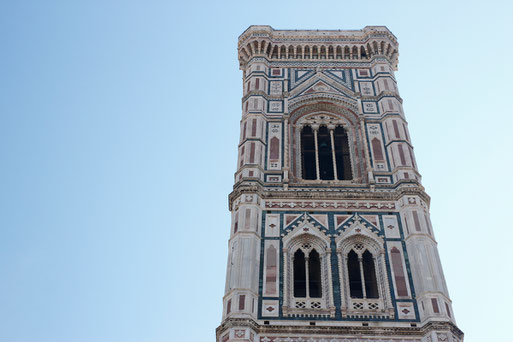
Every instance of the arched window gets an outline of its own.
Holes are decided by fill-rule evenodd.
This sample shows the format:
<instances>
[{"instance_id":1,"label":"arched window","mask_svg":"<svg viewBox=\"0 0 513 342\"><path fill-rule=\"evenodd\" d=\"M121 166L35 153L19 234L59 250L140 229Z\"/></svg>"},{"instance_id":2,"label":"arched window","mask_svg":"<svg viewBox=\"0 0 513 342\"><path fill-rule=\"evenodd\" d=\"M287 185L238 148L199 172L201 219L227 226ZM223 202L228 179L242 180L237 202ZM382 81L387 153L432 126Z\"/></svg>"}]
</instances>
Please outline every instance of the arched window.
<instances>
[{"instance_id":1,"label":"arched window","mask_svg":"<svg viewBox=\"0 0 513 342\"><path fill-rule=\"evenodd\" d=\"M344 53L343 58L345 59L349 59L351 55L350 49L349 46L345 46L344 49Z\"/></svg>"},{"instance_id":2,"label":"arched window","mask_svg":"<svg viewBox=\"0 0 513 342\"><path fill-rule=\"evenodd\" d=\"M352 53L352 59L359 59L358 48L355 46L353 46ZM363 47L362 48L363 50Z\"/></svg>"},{"instance_id":3,"label":"arched window","mask_svg":"<svg viewBox=\"0 0 513 342\"><path fill-rule=\"evenodd\" d=\"M311 298L322 298L321 277L321 267L319 254L314 249L310 253L308 261L309 277L309 290Z\"/></svg>"},{"instance_id":4,"label":"arched window","mask_svg":"<svg viewBox=\"0 0 513 342\"><path fill-rule=\"evenodd\" d=\"M347 259L350 293L351 298L379 298L378 286L377 282L376 273L373 256L368 250L365 250L361 257L353 250L351 250L348 255Z\"/></svg>"},{"instance_id":5,"label":"arched window","mask_svg":"<svg viewBox=\"0 0 513 342\"><path fill-rule=\"evenodd\" d=\"M352 179L351 162L350 158L350 154L347 134L344 128L340 126L337 126L334 131L335 154L336 158L337 168L337 178L340 180L348 180Z\"/></svg>"},{"instance_id":6,"label":"arched window","mask_svg":"<svg viewBox=\"0 0 513 342\"><path fill-rule=\"evenodd\" d=\"M347 261L348 273L349 277L350 293L351 298L363 298L362 284L361 277L360 267L358 259L358 256L352 249L348 255Z\"/></svg>"},{"instance_id":7,"label":"arched window","mask_svg":"<svg viewBox=\"0 0 513 342\"><path fill-rule=\"evenodd\" d=\"M341 59L345 58L343 56L343 51L341 46L337 46L336 51L336 59Z\"/></svg>"},{"instance_id":8,"label":"arched window","mask_svg":"<svg viewBox=\"0 0 513 342\"><path fill-rule=\"evenodd\" d=\"M294 257L294 297L301 298L306 297L306 266L304 253L299 249L295 252Z\"/></svg>"},{"instance_id":9,"label":"arched window","mask_svg":"<svg viewBox=\"0 0 513 342\"><path fill-rule=\"evenodd\" d=\"M309 46L306 46L304 49L304 54L306 59L310 59L311 57L310 58L311 54L311 50Z\"/></svg>"},{"instance_id":10,"label":"arched window","mask_svg":"<svg viewBox=\"0 0 513 342\"><path fill-rule=\"evenodd\" d=\"M345 312L347 316L362 317L383 317L383 315L393 316L394 308L392 304L384 249L382 240L373 236L357 233L352 236L340 237L337 245L340 251L338 255L339 261L340 281L343 286L341 290L341 309Z\"/></svg>"},{"instance_id":11,"label":"arched window","mask_svg":"<svg viewBox=\"0 0 513 342\"><path fill-rule=\"evenodd\" d=\"M310 126L304 126L301 132L301 143L302 165L302 179L313 180L317 178L316 173L316 161L315 150L314 135L313 131Z\"/></svg>"},{"instance_id":12,"label":"arched window","mask_svg":"<svg viewBox=\"0 0 513 342\"><path fill-rule=\"evenodd\" d=\"M315 249L310 252L307 259L301 249L299 249L294 253L293 268L294 297L299 298L303 298L307 297L312 298L322 298L321 272L321 266L320 257Z\"/></svg>"},{"instance_id":13,"label":"arched window","mask_svg":"<svg viewBox=\"0 0 513 342\"><path fill-rule=\"evenodd\" d=\"M280 57L278 58L283 59L286 57L286 48L283 44L280 49Z\"/></svg>"},{"instance_id":14,"label":"arched window","mask_svg":"<svg viewBox=\"0 0 513 342\"><path fill-rule=\"evenodd\" d=\"M327 180L334 180L334 175L333 154L332 150L330 134L326 126L321 126L318 131L318 138L317 136L318 144L318 153L319 165L320 179Z\"/></svg>"},{"instance_id":15,"label":"arched window","mask_svg":"<svg viewBox=\"0 0 513 342\"><path fill-rule=\"evenodd\" d=\"M303 179L308 180L350 180L353 178L352 173L348 136L344 128L341 126L330 125L330 127L324 125L320 126L313 126L306 125L302 127L300 140L301 144L301 174Z\"/></svg>"},{"instance_id":16,"label":"arched window","mask_svg":"<svg viewBox=\"0 0 513 342\"><path fill-rule=\"evenodd\" d=\"M296 49L296 58L301 59L302 57L302 46L298 46Z\"/></svg>"},{"instance_id":17,"label":"arched window","mask_svg":"<svg viewBox=\"0 0 513 342\"><path fill-rule=\"evenodd\" d=\"M331 252L329 239L317 235L315 227L311 226L305 215L297 222L298 226L283 238L283 264L279 265L284 271L279 283L281 287L280 295L283 294L282 312L284 316L295 317L322 317L335 317L335 306L330 284L328 283L332 269L331 264ZM304 232L312 231L315 235Z\"/></svg>"},{"instance_id":18,"label":"arched window","mask_svg":"<svg viewBox=\"0 0 513 342\"><path fill-rule=\"evenodd\" d=\"M374 262L372 254L367 250L363 253L362 260L362 265L364 274L365 284L365 292L367 298L379 298L377 281Z\"/></svg>"},{"instance_id":19,"label":"arched window","mask_svg":"<svg viewBox=\"0 0 513 342\"><path fill-rule=\"evenodd\" d=\"M365 49L362 45L360 49L361 55L361 57L362 59L366 59L367 58L367 54Z\"/></svg>"}]
</instances>

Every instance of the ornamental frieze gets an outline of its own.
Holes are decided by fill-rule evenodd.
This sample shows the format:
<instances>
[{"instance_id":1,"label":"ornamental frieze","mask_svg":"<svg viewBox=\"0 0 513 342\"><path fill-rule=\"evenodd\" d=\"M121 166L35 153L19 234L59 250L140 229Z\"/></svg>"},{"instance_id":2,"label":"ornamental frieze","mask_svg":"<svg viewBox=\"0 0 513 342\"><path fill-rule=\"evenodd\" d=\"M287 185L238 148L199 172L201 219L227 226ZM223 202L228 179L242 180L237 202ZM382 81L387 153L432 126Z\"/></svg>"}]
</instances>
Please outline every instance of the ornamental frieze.
<instances>
[{"instance_id":1,"label":"ornamental frieze","mask_svg":"<svg viewBox=\"0 0 513 342\"><path fill-rule=\"evenodd\" d=\"M322 209L330 210L335 209L339 210L343 209L374 210L383 210L383 211L395 209L396 207L395 202L380 202L358 201L265 201L265 208L268 209L309 209L324 210Z\"/></svg>"}]
</instances>

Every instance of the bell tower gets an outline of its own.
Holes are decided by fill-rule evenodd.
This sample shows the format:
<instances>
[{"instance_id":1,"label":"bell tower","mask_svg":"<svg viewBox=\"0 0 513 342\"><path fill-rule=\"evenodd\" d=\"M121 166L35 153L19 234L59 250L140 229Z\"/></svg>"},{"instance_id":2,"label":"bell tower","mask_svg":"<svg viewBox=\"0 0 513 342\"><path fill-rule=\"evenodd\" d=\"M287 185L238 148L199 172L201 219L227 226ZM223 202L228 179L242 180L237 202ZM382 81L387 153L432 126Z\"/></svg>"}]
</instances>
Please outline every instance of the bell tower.
<instances>
[{"instance_id":1,"label":"bell tower","mask_svg":"<svg viewBox=\"0 0 513 342\"><path fill-rule=\"evenodd\" d=\"M462 342L464 334L457 328L429 215L430 198L422 186L394 74L398 63L398 45L396 37L384 26L368 26L361 30L275 30L269 26L250 26L238 39L238 55L243 76L242 118L235 185L229 197L229 207L232 217L222 321L215 334L218 342L244 341L257 342L404 342Z\"/></svg>"}]
</instances>

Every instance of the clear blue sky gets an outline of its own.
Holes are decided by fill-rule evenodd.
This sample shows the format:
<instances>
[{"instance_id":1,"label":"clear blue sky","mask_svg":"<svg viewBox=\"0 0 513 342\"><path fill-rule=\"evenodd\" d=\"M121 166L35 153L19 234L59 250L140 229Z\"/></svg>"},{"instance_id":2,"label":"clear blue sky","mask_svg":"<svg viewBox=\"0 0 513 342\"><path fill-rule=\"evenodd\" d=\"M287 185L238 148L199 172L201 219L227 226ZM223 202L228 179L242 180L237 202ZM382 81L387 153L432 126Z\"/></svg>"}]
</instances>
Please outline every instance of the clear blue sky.
<instances>
[{"instance_id":1,"label":"clear blue sky","mask_svg":"<svg viewBox=\"0 0 513 342\"><path fill-rule=\"evenodd\" d=\"M367 25L386 25L398 38L400 45L398 81L424 186L432 197L432 219L458 324L466 334L466 341L510 341L513 276L511 257L513 234L511 214L513 126L512 100L512 1L234 1L230 2L116 1L2 1L0 13L0 342L124 342L213 341L221 316L229 227L227 196L233 185L240 118L241 78L237 60L237 38L250 24L268 24L278 29L360 29Z\"/></svg>"}]
</instances>

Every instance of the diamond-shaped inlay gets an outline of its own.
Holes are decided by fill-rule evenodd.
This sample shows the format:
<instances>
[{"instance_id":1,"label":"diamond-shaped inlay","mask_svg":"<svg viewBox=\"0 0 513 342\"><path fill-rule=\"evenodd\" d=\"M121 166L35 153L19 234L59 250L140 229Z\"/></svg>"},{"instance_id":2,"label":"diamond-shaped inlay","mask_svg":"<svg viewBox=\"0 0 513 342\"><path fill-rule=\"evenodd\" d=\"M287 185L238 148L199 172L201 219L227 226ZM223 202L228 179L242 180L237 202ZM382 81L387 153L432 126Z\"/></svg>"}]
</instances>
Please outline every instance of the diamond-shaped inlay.
<instances>
[{"instance_id":1,"label":"diamond-shaped inlay","mask_svg":"<svg viewBox=\"0 0 513 342\"><path fill-rule=\"evenodd\" d=\"M388 225L387 227L388 229L392 229L395 227L392 225Z\"/></svg>"},{"instance_id":2,"label":"diamond-shaped inlay","mask_svg":"<svg viewBox=\"0 0 513 342\"><path fill-rule=\"evenodd\" d=\"M270 312L271 312L275 310L274 307L270 306L269 306L265 309Z\"/></svg>"},{"instance_id":3,"label":"diamond-shaped inlay","mask_svg":"<svg viewBox=\"0 0 513 342\"><path fill-rule=\"evenodd\" d=\"M274 224L270 224L269 227L273 228L277 226L273 223Z\"/></svg>"},{"instance_id":4,"label":"diamond-shaped inlay","mask_svg":"<svg viewBox=\"0 0 513 342\"><path fill-rule=\"evenodd\" d=\"M404 309L401 311L405 314L407 314L411 311L409 310L405 308L406 309Z\"/></svg>"}]
</instances>

